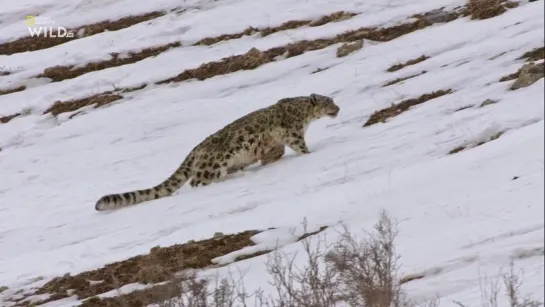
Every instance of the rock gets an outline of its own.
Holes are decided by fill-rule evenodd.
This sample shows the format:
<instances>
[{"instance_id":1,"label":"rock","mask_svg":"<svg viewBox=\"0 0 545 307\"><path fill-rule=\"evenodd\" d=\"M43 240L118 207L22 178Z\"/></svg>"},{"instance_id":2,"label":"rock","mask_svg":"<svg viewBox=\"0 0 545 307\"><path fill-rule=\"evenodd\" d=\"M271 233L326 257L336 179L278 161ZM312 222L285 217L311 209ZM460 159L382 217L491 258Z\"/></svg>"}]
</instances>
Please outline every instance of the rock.
<instances>
[{"instance_id":1,"label":"rock","mask_svg":"<svg viewBox=\"0 0 545 307\"><path fill-rule=\"evenodd\" d=\"M498 101L497 100L487 99L479 106L482 107L493 104L498 103Z\"/></svg>"},{"instance_id":2,"label":"rock","mask_svg":"<svg viewBox=\"0 0 545 307\"><path fill-rule=\"evenodd\" d=\"M337 57L343 57L348 55L349 54L361 49L363 46L363 40L359 40L352 43L345 43L338 48L336 53Z\"/></svg>"},{"instance_id":3,"label":"rock","mask_svg":"<svg viewBox=\"0 0 545 307\"><path fill-rule=\"evenodd\" d=\"M526 87L534 83L545 76L545 67L544 62L537 64L532 63L526 64L521 68L519 75L516 81L511 85L510 90L516 90L521 88Z\"/></svg>"},{"instance_id":4,"label":"rock","mask_svg":"<svg viewBox=\"0 0 545 307\"><path fill-rule=\"evenodd\" d=\"M423 19L432 24L439 23L444 23L452 21L452 20L456 19L456 15L450 12L446 12L441 9L437 9L428 12L423 15L422 16Z\"/></svg>"}]
</instances>

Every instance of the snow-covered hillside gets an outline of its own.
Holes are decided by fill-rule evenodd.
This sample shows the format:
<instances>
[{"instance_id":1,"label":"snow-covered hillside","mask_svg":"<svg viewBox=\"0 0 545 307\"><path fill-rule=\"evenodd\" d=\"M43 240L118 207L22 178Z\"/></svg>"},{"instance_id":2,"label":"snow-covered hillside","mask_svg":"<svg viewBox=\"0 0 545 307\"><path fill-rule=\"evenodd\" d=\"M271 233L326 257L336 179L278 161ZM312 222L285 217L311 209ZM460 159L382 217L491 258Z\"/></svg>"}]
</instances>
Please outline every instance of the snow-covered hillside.
<instances>
[{"instance_id":1,"label":"snow-covered hillside","mask_svg":"<svg viewBox=\"0 0 545 307\"><path fill-rule=\"evenodd\" d=\"M235 233L247 230L276 228L256 236L253 251L271 249L279 241L286 252L301 251L302 245L293 241L304 232L300 223L306 218L309 231L343 222L356 232L373 226L383 208L399 222L398 248L404 273L436 270L437 274L408 283L405 290L416 300L439 295L443 306L455 306L454 300L473 306L480 306L479 270L494 274L515 255L515 265L526 272L521 292L544 300L544 79L514 91L509 88L516 80L498 81L529 63L523 54L544 46L544 2L522 0L499 16L476 21L459 12L465 0L360 0L281 0L259 1L252 0L128 1L16 1L0 0L0 45L28 35L25 15L50 16L56 25L73 28L164 9L167 14L114 31L108 31L43 49L0 55L0 138L0 285L9 288L0 293L0 306L12 306L19 290L40 285L54 277L82 272L149 252L150 248L209 238L217 232ZM298 156L288 149L284 159L264 167L257 166L212 185L193 189L186 185L173 196L110 212L96 212L95 203L102 195L152 187L168 177L197 143L234 119L286 97L308 95L314 93L331 96L342 110L336 119L323 119L311 125L306 136L311 155ZM385 28L416 22L416 15L439 9L458 14L450 20L426 25L386 40L363 39L363 48L341 58L335 55L342 41L294 55L282 54L254 69L226 73L216 72L208 79L156 84L180 73L223 58L244 54L253 47L263 51L307 40L326 39L362 28ZM123 57L142 49L177 42L181 45L132 63L96 69L57 82L35 77L48 68L111 60L113 52ZM319 25L306 24L260 37L259 32L206 45L194 44L205 38L241 32L250 27L262 29L294 20L314 20L341 10L354 15ZM263 255L202 273L236 271L245 272L247 286L268 288L264 263L268 255ZM376 110L441 90L447 92L378 123L364 126ZM121 95L99 109L83 105L54 116L46 110L55 103L99 95ZM72 296L43 306L78 306L78 297ZM423 56L424 60L391 72L388 68ZM334 240L336 226L321 232ZM401 77L407 80L384 85Z\"/></svg>"}]
</instances>

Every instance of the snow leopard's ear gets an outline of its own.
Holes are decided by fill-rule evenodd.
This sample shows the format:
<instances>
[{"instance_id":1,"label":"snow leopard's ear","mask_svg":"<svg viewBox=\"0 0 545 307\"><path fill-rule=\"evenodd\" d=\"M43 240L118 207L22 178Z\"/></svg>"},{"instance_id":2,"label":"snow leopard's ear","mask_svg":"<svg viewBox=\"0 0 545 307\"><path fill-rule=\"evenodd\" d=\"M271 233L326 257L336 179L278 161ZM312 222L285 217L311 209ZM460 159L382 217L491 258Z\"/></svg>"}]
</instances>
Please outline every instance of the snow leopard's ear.
<instances>
[{"instance_id":1,"label":"snow leopard's ear","mask_svg":"<svg viewBox=\"0 0 545 307\"><path fill-rule=\"evenodd\" d=\"M318 97L317 94L313 93L310 96L310 101L313 106L317 105L318 101Z\"/></svg>"}]
</instances>

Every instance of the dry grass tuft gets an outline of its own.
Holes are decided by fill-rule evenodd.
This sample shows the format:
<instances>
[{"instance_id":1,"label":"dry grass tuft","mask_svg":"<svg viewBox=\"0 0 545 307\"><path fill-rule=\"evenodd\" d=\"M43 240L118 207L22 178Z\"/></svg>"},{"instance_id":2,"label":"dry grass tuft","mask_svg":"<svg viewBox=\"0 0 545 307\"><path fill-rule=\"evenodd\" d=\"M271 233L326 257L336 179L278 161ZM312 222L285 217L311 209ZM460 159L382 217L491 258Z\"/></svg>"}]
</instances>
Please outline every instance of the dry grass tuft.
<instances>
[{"instance_id":1,"label":"dry grass tuft","mask_svg":"<svg viewBox=\"0 0 545 307\"><path fill-rule=\"evenodd\" d=\"M361 28L343 33L330 38L311 40L298 41L284 46L272 48L265 51L261 51L253 48L245 54L227 57L220 60L203 64L196 68L192 69L188 69L173 77L156 82L156 84L163 84L173 82L181 82L193 79L202 80L239 71L253 69L270 62L283 58L288 58L300 55L308 51L322 49L338 43L352 42L365 39L384 42L427 27L433 24L423 17L422 18L412 22L386 28ZM110 98L108 99L113 99L106 103L120 99L117 95L115 100L111 91L109 91L74 101L56 102L56 106L52 106L48 111L54 107L65 112L76 111L75 107L79 106L82 107L96 103L90 100ZM449 21L453 20L462 15L463 11L448 12L450 17ZM65 69L60 69L55 72L49 72L49 76L59 75L60 78L67 73ZM117 92L135 91L139 88L134 89L119 88ZM65 104L72 107L60 107Z\"/></svg>"},{"instance_id":2,"label":"dry grass tuft","mask_svg":"<svg viewBox=\"0 0 545 307\"><path fill-rule=\"evenodd\" d=\"M2 90L0 90L0 95L5 95L13 93L22 91L26 89L26 86L22 85L23 86L20 86L13 88Z\"/></svg>"},{"instance_id":3,"label":"dry grass tuft","mask_svg":"<svg viewBox=\"0 0 545 307\"><path fill-rule=\"evenodd\" d=\"M407 80L424 74L428 72L426 71L422 71L419 73L415 74L405 77L395 79L384 84L383 87L384 87L399 83Z\"/></svg>"},{"instance_id":4,"label":"dry grass tuft","mask_svg":"<svg viewBox=\"0 0 545 307\"><path fill-rule=\"evenodd\" d=\"M77 34L78 33L82 33L81 37L75 36L70 38L68 37L29 37L31 36L25 37L12 41L0 44L0 55L9 55L17 53L40 50L56 46L78 38L91 36L106 31L115 31L162 16L166 13L158 11L139 15L125 17L114 21L108 20L67 30Z\"/></svg>"},{"instance_id":5,"label":"dry grass tuft","mask_svg":"<svg viewBox=\"0 0 545 307\"><path fill-rule=\"evenodd\" d=\"M545 59L545 47L539 47L537 48L536 48L523 54L518 60L524 59L528 62L533 61L538 61L544 59Z\"/></svg>"},{"instance_id":6,"label":"dry grass tuft","mask_svg":"<svg viewBox=\"0 0 545 307\"><path fill-rule=\"evenodd\" d=\"M236 234L219 236L215 238L175 245L167 247L155 247L151 249L149 254L132 257L124 261L116 262L95 270L84 272L74 276L67 275L53 279L37 290L35 294L52 294L51 298L40 303L44 303L68 297L67 290L72 289L79 299L89 298L105 292L117 289L122 286L133 283L151 284L161 282L168 282L167 285L160 286L159 290L154 287L120 296L124 300L128 300L132 303L127 306L145 306L152 303L157 302L155 293L164 292L174 278L176 273L188 269L197 269L212 266L212 259L222 256L245 247L255 245L249 238L261 231L252 230ZM102 299L94 298L85 302L82 306L121 306L119 297ZM97 284L92 281L102 281Z\"/></svg>"},{"instance_id":7,"label":"dry grass tuft","mask_svg":"<svg viewBox=\"0 0 545 307\"><path fill-rule=\"evenodd\" d=\"M118 94L112 94L111 92L107 92L84 98L66 101L56 101L53 105L43 112L43 114L51 113L53 116L57 116L63 113L72 112L84 107L93 105L97 108L108 104L115 101L124 98Z\"/></svg>"},{"instance_id":8,"label":"dry grass tuft","mask_svg":"<svg viewBox=\"0 0 545 307\"><path fill-rule=\"evenodd\" d=\"M506 10L502 4L500 0L468 0L468 7L471 14L471 18L480 20L485 19L491 18L503 14Z\"/></svg>"},{"instance_id":9,"label":"dry grass tuft","mask_svg":"<svg viewBox=\"0 0 545 307\"><path fill-rule=\"evenodd\" d=\"M404 63L399 63L394 65L387 69L388 72L392 72L400 70L405 67L417 64L418 63L422 62L430 58L430 57L426 55L423 55L417 58L413 59L412 59Z\"/></svg>"},{"instance_id":10,"label":"dry grass tuft","mask_svg":"<svg viewBox=\"0 0 545 307\"><path fill-rule=\"evenodd\" d=\"M427 94L425 94L417 98L412 99L408 99L384 109L374 112L368 120L362 127L366 127L378 123L385 123L387 119L394 117L408 110L412 107L423 103L436 98L452 93L451 88L446 90L440 90Z\"/></svg>"},{"instance_id":11,"label":"dry grass tuft","mask_svg":"<svg viewBox=\"0 0 545 307\"><path fill-rule=\"evenodd\" d=\"M195 46L202 45L212 45L222 41L233 39L237 39L243 36L250 36L259 33L260 37L264 37L279 32L298 28L307 25L313 27L320 26L328 23L341 21L349 19L358 14L342 11L338 11L321 17L316 20L292 20L285 22L279 26L263 28L259 28L249 27L242 32L230 34L225 34L214 37L208 37L201 40L194 44Z\"/></svg>"},{"instance_id":12,"label":"dry grass tuft","mask_svg":"<svg viewBox=\"0 0 545 307\"><path fill-rule=\"evenodd\" d=\"M121 55L117 53L111 54L111 59L106 61L96 62L89 63L81 67L75 68L75 65L63 66L56 66L45 69L43 73L35 77L38 78L50 78L53 82L57 82L77 77L87 73L134 63L150 57L153 57L172 48L182 46L179 42L172 43L156 47L148 48L142 50L138 52L131 52L126 55Z\"/></svg>"}]
</instances>

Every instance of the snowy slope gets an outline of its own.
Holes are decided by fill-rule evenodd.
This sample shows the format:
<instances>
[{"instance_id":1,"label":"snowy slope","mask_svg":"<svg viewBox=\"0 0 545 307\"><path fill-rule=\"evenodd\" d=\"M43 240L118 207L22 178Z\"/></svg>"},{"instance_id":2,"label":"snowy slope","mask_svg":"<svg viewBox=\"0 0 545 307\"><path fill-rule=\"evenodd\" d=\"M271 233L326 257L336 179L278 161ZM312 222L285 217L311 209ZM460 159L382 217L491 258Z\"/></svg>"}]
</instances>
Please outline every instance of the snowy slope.
<instances>
[{"instance_id":1,"label":"snowy slope","mask_svg":"<svg viewBox=\"0 0 545 307\"><path fill-rule=\"evenodd\" d=\"M190 11L187 20L172 13L150 23L94 36L40 51L0 56L0 66L17 67L18 73L0 78L1 86L23 82L48 67L102 59L110 52L134 50L181 39L185 46L207 36L238 32L250 26L273 26L292 19L313 18L339 10L361 13L352 19L313 28L304 27L263 37L244 37L208 47L182 47L137 63L90 73L67 81L42 84L18 93L0 96L0 117L32 107L33 113L0 125L0 285L15 288L37 276L54 277L68 272L77 273L146 252L151 248L210 237L216 232L230 233L252 229L280 228L266 245L297 227L305 217L313 230L323 225L336 225L340 220L357 229L370 227L384 208L401 223L397 249L402 256L403 271L418 272L438 267L447 269L442 274L408 284L411 297L442 296L442 306L451 306L454 299L476 307L479 301L478 268L484 266L491 272L508 263L510 254L544 247L544 180L544 79L526 88L508 92L510 82L497 82L522 66L521 54L544 45L543 1L525 3L495 18L479 21L463 18L417 31L388 42L364 42L364 48L344 58L335 58L337 45L261 66L257 69L207 79L150 87L130 94L128 99L68 120L65 113L57 119L41 113L55 101L81 97L111 89L111 85L132 86L163 79L204 63L244 52L254 46L262 50L298 40L326 37L364 26L389 25L406 21L412 14L465 4L462 0L390 1L315 1L275 0L263 5L242 1L188 1L185 5L200 8ZM149 187L167 178L193 147L205 137L240 116L285 97L315 93L332 96L341 109L339 118L316 121L306 134L311 154L300 157L290 151L277 163L239 173L222 182L194 190L185 185L175 196L112 212L94 212L94 202L104 194ZM37 8L71 26L158 9L175 8L179 1L146 2L142 8L119 1L105 1L106 9L91 8L72 2L29 3L4 9L1 16L14 22L0 33L0 38L19 37L15 15ZM399 101L446 88L454 92L422 104L384 123L361 127L372 113ZM515 262L526 271L523 291L543 300L544 281L543 254ZM246 272L249 284L266 287L265 255L225 267L222 271L236 267ZM499 139L453 155L447 153L457 146L478 143L499 132L505 132ZM424 55L432 58L396 72L385 72L391 65ZM388 81L424 71L428 73L388 87L381 86ZM485 99L499 100L496 104L478 108ZM302 246L293 243L283 249L296 252Z\"/></svg>"}]
</instances>

